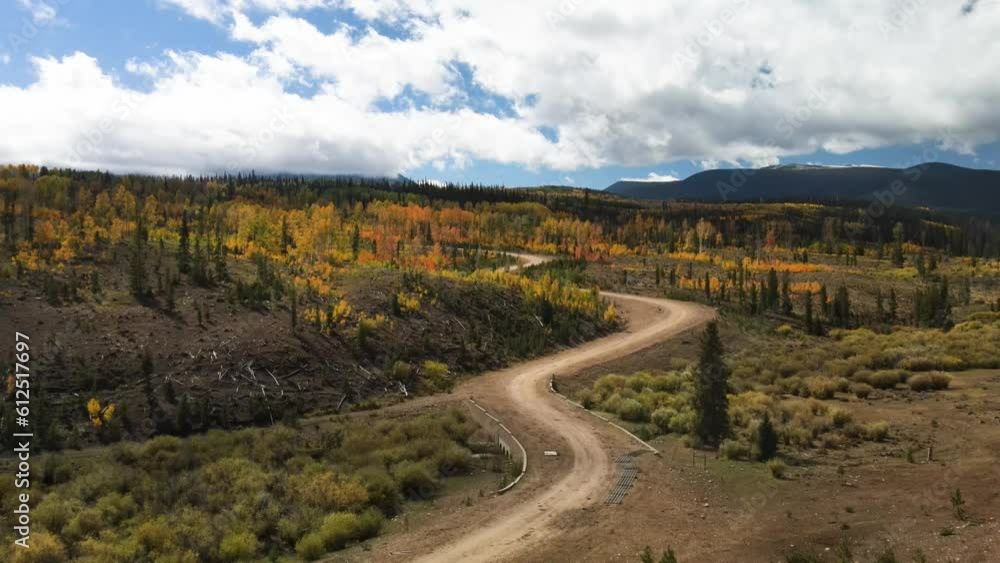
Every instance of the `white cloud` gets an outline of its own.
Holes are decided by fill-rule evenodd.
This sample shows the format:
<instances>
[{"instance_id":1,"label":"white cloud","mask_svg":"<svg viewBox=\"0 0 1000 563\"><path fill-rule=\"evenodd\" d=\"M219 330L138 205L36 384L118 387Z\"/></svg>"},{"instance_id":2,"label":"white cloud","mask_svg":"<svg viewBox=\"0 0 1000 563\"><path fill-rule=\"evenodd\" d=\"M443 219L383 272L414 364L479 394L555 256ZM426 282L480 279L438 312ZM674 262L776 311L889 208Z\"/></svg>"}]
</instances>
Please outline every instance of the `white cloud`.
<instances>
[{"instance_id":1,"label":"white cloud","mask_svg":"<svg viewBox=\"0 0 1000 563\"><path fill-rule=\"evenodd\" d=\"M0 162L36 162L77 166L161 172L213 171L233 169L265 171L348 172L395 175L436 160L459 169L471 158L539 166L552 165L548 143L540 133L524 124L466 110L395 113L373 113L351 105L328 89L309 99L286 92L280 79L263 73L246 60L228 55L213 56L170 52L170 68L159 70L149 93L123 88L100 69L95 59L80 53L61 59L34 59L40 79L27 89L0 86L0 122L21 134L0 138Z\"/></svg>"},{"instance_id":2,"label":"white cloud","mask_svg":"<svg viewBox=\"0 0 1000 563\"><path fill-rule=\"evenodd\" d=\"M12 60L9 54L5 53L1 53L3 54L0 54L0 62L1 62L5 65L10 64Z\"/></svg>"},{"instance_id":3,"label":"white cloud","mask_svg":"<svg viewBox=\"0 0 1000 563\"><path fill-rule=\"evenodd\" d=\"M42 0L17 0L22 9L28 11L31 16L33 23L43 25L49 23L55 20L57 16L57 11L55 7Z\"/></svg>"},{"instance_id":4,"label":"white cloud","mask_svg":"<svg viewBox=\"0 0 1000 563\"><path fill-rule=\"evenodd\" d=\"M646 178L621 178L621 181L634 182L673 182L680 181L680 179L672 175L661 175L651 171Z\"/></svg>"},{"instance_id":5,"label":"white cloud","mask_svg":"<svg viewBox=\"0 0 1000 563\"><path fill-rule=\"evenodd\" d=\"M181 9L194 17L218 23L222 21L223 17L230 12L227 3L222 0L160 0L161 5L172 5Z\"/></svg>"},{"instance_id":6,"label":"white cloud","mask_svg":"<svg viewBox=\"0 0 1000 563\"><path fill-rule=\"evenodd\" d=\"M567 175L562 178L562 180L565 184L570 185L576 184L575 183L575 179Z\"/></svg>"},{"instance_id":7,"label":"white cloud","mask_svg":"<svg viewBox=\"0 0 1000 563\"><path fill-rule=\"evenodd\" d=\"M971 12L951 2L919 2L901 15L898 0L775 0L765 3L742 0L574 2L519 0L159 0L218 27L250 48L250 56L166 52L162 57L131 61L127 70L149 77L153 88L140 94L121 87L88 56L37 60L39 80L26 88L0 87L0 122L19 124L19 139L0 138L0 160L27 160L156 170L211 171L239 158L255 169L394 174L424 166L461 169L475 158L566 172L612 165L649 168L672 159L708 163L776 164L783 157L824 150L836 153L932 141L965 153L1000 138L1000 82L994 78L1000 51L1000 2L977 3ZM325 6L352 10L360 19L399 28L398 36L381 35L374 27L316 26L300 10ZM489 115L463 82L458 67L470 69L477 88L506 99L514 110L507 119ZM425 103L386 113L376 109L380 102L413 92ZM66 151L88 135L100 139L84 158L63 162ZM267 129L275 111L286 111L295 118L277 132ZM56 85L78 79L85 88L69 97ZM115 101L123 96L140 102L124 116ZM116 125L97 137L92 129L109 120ZM555 142L537 132L542 128L556 131ZM297 95L303 86L315 96Z\"/></svg>"}]
</instances>

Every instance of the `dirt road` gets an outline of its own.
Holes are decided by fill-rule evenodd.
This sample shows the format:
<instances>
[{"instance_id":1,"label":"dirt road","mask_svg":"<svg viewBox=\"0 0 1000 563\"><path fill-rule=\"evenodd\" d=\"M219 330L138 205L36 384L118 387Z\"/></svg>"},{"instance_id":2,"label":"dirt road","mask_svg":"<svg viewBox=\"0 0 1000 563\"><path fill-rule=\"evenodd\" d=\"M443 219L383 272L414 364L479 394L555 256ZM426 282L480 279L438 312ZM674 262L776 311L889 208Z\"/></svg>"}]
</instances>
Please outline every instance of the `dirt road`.
<instances>
[{"instance_id":1,"label":"dirt road","mask_svg":"<svg viewBox=\"0 0 1000 563\"><path fill-rule=\"evenodd\" d=\"M519 554L558 532L557 519L567 512L600 503L612 483L613 465L607 441L620 439L603 423L549 393L548 383L553 375L571 374L585 368L636 352L708 321L715 315L711 309L696 304L644 297L605 293L627 317L630 328L605 338L471 380L459 389L460 395L472 397L503 419L526 446L528 453L528 485L514 489L484 522L470 521L443 537L427 538L425 545L406 545L408 558L423 563L460 562L481 562L515 560ZM561 463L543 463L542 449L559 444ZM528 265L543 262L544 258L527 255L517 256Z\"/></svg>"}]
</instances>

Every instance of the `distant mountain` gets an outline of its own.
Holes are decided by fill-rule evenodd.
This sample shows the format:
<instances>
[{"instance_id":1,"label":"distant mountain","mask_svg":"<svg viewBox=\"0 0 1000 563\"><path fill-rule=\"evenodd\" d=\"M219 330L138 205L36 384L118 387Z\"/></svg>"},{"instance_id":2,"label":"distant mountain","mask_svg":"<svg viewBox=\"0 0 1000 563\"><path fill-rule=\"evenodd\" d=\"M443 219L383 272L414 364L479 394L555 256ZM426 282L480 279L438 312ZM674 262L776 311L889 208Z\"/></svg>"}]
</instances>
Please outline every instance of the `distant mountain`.
<instances>
[{"instance_id":1,"label":"distant mountain","mask_svg":"<svg viewBox=\"0 0 1000 563\"><path fill-rule=\"evenodd\" d=\"M895 203L941 209L972 210L1000 213L1000 171L970 169L942 163L930 163L905 169L884 168L864 166L834 167L792 164L756 169L720 169L701 172L681 181L669 182L650 182L620 181L606 188L607 192L644 199L717 202L780 201L850 201L873 202L879 194L885 200L895 187Z\"/></svg>"}]
</instances>

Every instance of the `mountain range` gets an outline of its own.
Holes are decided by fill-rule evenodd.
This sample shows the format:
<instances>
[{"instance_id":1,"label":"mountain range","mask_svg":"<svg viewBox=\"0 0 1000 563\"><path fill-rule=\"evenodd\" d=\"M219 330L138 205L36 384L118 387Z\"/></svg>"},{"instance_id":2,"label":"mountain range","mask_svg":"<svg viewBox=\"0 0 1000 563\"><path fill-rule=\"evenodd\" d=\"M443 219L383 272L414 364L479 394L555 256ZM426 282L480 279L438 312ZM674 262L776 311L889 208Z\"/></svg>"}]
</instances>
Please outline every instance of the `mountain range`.
<instances>
[{"instance_id":1,"label":"mountain range","mask_svg":"<svg viewBox=\"0 0 1000 563\"><path fill-rule=\"evenodd\" d=\"M718 202L788 201L843 202L876 202L942 209L985 211L992 214L1000 214L1000 171L972 169L941 163L928 163L906 168L886 168L870 166L838 167L792 164L755 169L719 169L704 171L679 181L659 182L620 181L606 188L606 192L643 199Z\"/></svg>"}]
</instances>

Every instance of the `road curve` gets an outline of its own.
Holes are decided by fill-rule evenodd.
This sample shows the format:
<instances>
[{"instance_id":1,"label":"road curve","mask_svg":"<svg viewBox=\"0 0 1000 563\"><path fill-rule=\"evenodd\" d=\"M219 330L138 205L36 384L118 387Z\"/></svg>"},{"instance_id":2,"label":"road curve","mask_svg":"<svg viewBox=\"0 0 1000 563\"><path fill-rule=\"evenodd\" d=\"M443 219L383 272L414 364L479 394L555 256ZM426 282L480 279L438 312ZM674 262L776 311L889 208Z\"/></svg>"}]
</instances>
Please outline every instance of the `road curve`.
<instances>
[{"instance_id":1,"label":"road curve","mask_svg":"<svg viewBox=\"0 0 1000 563\"><path fill-rule=\"evenodd\" d=\"M533 438L536 443L561 439L571 454L572 464L569 470L555 475L541 475L542 479L552 478L551 484L526 490L515 488L510 495L524 495L517 502L496 514L484 525L467 531L452 541L446 542L414 560L423 563L462 562L486 562L516 559L519 554L559 531L553 524L556 518L568 511L593 505L607 490L613 478L612 460L602 440L600 422L592 417L580 416L578 410L555 397L548 391L548 382L553 375L567 374L631 354L703 324L714 317L714 310L697 304L647 297L602 292L604 297L613 301L630 321L626 330L583 345L471 380L459 391L476 397L486 408L500 409L509 423L513 423L520 438ZM529 474L547 471L529 451ZM525 263L536 264L545 260L542 256L518 255Z\"/></svg>"}]
</instances>

